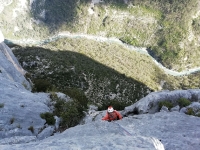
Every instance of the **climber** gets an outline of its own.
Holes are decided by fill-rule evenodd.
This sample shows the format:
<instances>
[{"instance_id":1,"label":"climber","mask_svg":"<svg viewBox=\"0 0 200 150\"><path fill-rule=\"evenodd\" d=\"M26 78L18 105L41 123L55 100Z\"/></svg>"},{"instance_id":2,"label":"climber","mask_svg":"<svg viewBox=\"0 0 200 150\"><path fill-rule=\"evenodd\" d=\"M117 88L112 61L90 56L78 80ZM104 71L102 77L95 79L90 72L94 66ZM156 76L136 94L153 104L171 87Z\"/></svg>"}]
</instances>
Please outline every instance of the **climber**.
<instances>
[{"instance_id":1,"label":"climber","mask_svg":"<svg viewBox=\"0 0 200 150\"><path fill-rule=\"evenodd\" d=\"M118 111L114 110L112 106L109 106L107 110L107 111L106 115L101 119L104 120L111 122L109 121L120 120L122 119L122 116Z\"/></svg>"}]
</instances>

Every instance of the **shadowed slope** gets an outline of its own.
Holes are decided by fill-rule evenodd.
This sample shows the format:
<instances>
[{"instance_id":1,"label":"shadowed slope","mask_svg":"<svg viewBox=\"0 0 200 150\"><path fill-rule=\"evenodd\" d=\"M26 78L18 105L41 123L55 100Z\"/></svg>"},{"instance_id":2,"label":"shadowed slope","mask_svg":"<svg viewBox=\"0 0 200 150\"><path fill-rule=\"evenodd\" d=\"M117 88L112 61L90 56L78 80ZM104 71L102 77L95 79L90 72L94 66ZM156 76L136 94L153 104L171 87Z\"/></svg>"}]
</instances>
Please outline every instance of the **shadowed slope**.
<instances>
[{"instance_id":1,"label":"shadowed slope","mask_svg":"<svg viewBox=\"0 0 200 150\"><path fill-rule=\"evenodd\" d=\"M64 91L68 88L79 88L85 91L85 93L90 100L96 104L100 103L107 100L115 100L128 104L132 103L147 95L151 90L146 85L123 74L103 64L84 54L75 52L70 50L52 50L46 49L39 47L30 47L24 48L18 47L13 51L15 55L19 58L19 62L21 62L24 67L31 75L34 81L34 78L38 79L38 78L47 80L56 88L60 91Z\"/></svg>"}]
</instances>

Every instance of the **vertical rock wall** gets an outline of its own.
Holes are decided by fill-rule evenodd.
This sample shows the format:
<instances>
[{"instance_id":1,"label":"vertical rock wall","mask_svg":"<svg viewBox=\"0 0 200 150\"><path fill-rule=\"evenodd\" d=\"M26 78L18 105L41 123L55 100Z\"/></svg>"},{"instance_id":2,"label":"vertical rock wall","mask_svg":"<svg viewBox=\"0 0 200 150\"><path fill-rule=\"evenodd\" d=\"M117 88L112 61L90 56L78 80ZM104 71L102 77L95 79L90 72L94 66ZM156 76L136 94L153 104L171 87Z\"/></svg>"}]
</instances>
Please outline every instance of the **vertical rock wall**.
<instances>
[{"instance_id":1,"label":"vertical rock wall","mask_svg":"<svg viewBox=\"0 0 200 150\"><path fill-rule=\"evenodd\" d=\"M12 51L4 42L4 37L1 31L0 32L0 76L10 80L16 82L20 83L24 85L26 89L31 90L31 87L28 81L26 80L24 76L26 72L21 66L16 58L12 52Z\"/></svg>"}]
</instances>

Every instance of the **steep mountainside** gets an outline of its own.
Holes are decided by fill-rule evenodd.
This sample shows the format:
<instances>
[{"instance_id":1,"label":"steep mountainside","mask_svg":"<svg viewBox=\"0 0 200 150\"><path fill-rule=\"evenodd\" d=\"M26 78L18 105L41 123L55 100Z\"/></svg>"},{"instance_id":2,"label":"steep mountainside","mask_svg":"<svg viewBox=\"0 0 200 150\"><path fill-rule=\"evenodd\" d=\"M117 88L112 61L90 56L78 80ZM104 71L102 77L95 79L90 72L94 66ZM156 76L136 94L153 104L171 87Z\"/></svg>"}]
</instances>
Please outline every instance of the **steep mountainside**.
<instances>
[{"instance_id":1,"label":"steep mountainside","mask_svg":"<svg viewBox=\"0 0 200 150\"><path fill-rule=\"evenodd\" d=\"M200 2L197 0L180 0L176 1L166 0L156 1L142 0L104 0L98 1L92 0L62 0L54 2L47 0L21 1L6 0L1 3L1 19L0 26L6 39L30 40L35 39L42 39L62 31L67 31L73 33L81 33L97 35L109 37L115 37L126 43L136 46L149 47L151 54L167 67L179 70L190 68L198 66L199 59L200 23Z\"/></svg>"},{"instance_id":2,"label":"steep mountainside","mask_svg":"<svg viewBox=\"0 0 200 150\"><path fill-rule=\"evenodd\" d=\"M194 0L65 0L0 0L0 140L0 150L17 150L28 149L32 150L51 149L122 149L152 150L177 149L197 150L200 145L200 95L200 84L199 80L200 74L198 70L200 59L200 0ZM108 122L100 120L106 111L108 105L112 105L123 115L123 119L113 122ZM181 77L173 74L167 74L171 71L181 71ZM184 74L187 69L193 69L192 74ZM162 65L166 67L173 70L167 70ZM175 89L187 89L185 90L173 90Z\"/></svg>"},{"instance_id":3,"label":"steep mountainside","mask_svg":"<svg viewBox=\"0 0 200 150\"><path fill-rule=\"evenodd\" d=\"M15 46L13 50L22 65L30 73L26 75L33 80L42 79L48 80L50 87L48 90L60 90L65 91L66 88L77 88L83 90L89 99L98 103L104 100L118 100L130 103L134 102L143 97L151 91L166 89L172 90L177 89L200 88L199 78L200 74L197 72L186 76L176 77L169 75L156 65L154 61L148 56L128 49L129 45L140 47L137 51L144 49L161 64L168 68L176 71L180 71L198 67L200 61L199 44L200 39L199 35L200 31L200 2L197 0L179 0L175 1L167 0L154 1L144 0L67 0L52 1L48 0L21 1L19 0L6 0L1 2L0 10L1 16L0 27L6 39L5 42L11 46L12 42L25 47ZM93 39L78 36L73 38L58 36L61 34L94 35ZM105 37L117 39L128 45L125 46L118 43L114 43L109 41L102 41L100 37Z\"/></svg>"}]
</instances>

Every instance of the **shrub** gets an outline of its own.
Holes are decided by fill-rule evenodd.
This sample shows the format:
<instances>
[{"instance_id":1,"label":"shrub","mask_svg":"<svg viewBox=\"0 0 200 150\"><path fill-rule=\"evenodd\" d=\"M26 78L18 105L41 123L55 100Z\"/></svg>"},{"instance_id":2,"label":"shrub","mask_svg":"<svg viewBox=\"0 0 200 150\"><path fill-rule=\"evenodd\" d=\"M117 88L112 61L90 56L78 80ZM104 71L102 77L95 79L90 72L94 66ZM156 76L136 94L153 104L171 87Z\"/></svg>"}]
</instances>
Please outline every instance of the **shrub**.
<instances>
[{"instance_id":1,"label":"shrub","mask_svg":"<svg viewBox=\"0 0 200 150\"><path fill-rule=\"evenodd\" d=\"M78 103L85 109L87 108L88 100L83 91L80 90L76 88L68 88L65 92L66 94Z\"/></svg>"},{"instance_id":2,"label":"shrub","mask_svg":"<svg viewBox=\"0 0 200 150\"><path fill-rule=\"evenodd\" d=\"M186 114L191 115L195 115L194 110L193 112L193 108L188 108Z\"/></svg>"},{"instance_id":3,"label":"shrub","mask_svg":"<svg viewBox=\"0 0 200 150\"><path fill-rule=\"evenodd\" d=\"M31 74L30 73L26 73L24 76L27 80L31 78Z\"/></svg>"},{"instance_id":4,"label":"shrub","mask_svg":"<svg viewBox=\"0 0 200 150\"><path fill-rule=\"evenodd\" d=\"M46 120L46 123L49 125L54 125L55 123L55 119L53 114L49 112L44 112L46 113L41 113L40 116L41 118Z\"/></svg>"},{"instance_id":5,"label":"shrub","mask_svg":"<svg viewBox=\"0 0 200 150\"><path fill-rule=\"evenodd\" d=\"M66 108L65 109L66 101L61 99L57 99L55 102L54 107L54 112L53 113L59 117L60 117L62 112L64 112Z\"/></svg>"},{"instance_id":6,"label":"shrub","mask_svg":"<svg viewBox=\"0 0 200 150\"><path fill-rule=\"evenodd\" d=\"M10 119L10 124L13 124L15 119L14 117Z\"/></svg>"},{"instance_id":7,"label":"shrub","mask_svg":"<svg viewBox=\"0 0 200 150\"><path fill-rule=\"evenodd\" d=\"M32 82L34 82L34 86L33 91L36 92L45 92L51 89L52 87L52 86L47 80L41 79L36 79Z\"/></svg>"},{"instance_id":8,"label":"shrub","mask_svg":"<svg viewBox=\"0 0 200 150\"><path fill-rule=\"evenodd\" d=\"M0 103L0 108L3 108L4 106L4 104L2 103Z\"/></svg>"},{"instance_id":9,"label":"shrub","mask_svg":"<svg viewBox=\"0 0 200 150\"><path fill-rule=\"evenodd\" d=\"M72 97L74 98L69 101L67 101L63 99L57 97L57 95L53 93L50 96L50 97L54 103L54 110L53 114L59 116L57 117L61 117L60 128L65 129L77 125L84 116L85 115L84 112L85 111L87 107L87 103L88 101L84 94L80 91L76 89L68 89L67 91L68 95L72 98Z\"/></svg>"},{"instance_id":10,"label":"shrub","mask_svg":"<svg viewBox=\"0 0 200 150\"><path fill-rule=\"evenodd\" d=\"M191 103L188 99L184 98L180 98L178 101L178 103L181 108L184 107L185 107L191 104Z\"/></svg>"},{"instance_id":11,"label":"shrub","mask_svg":"<svg viewBox=\"0 0 200 150\"><path fill-rule=\"evenodd\" d=\"M27 129L29 130L33 133L34 133L34 129L33 126L31 126Z\"/></svg>"},{"instance_id":12,"label":"shrub","mask_svg":"<svg viewBox=\"0 0 200 150\"><path fill-rule=\"evenodd\" d=\"M170 102L166 100L164 101L159 102L159 110L163 107L161 106L165 106L170 110L173 106L174 105Z\"/></svg>"},{"instance_id":13,"label":"shrub","mask_svg":"<svg viewBox=\"0 0 200 150\"><path fill-rule=\"evenodd\" d=\"M71 102L67 102L65 105L66 109L65 111L61 113L61 119L62 117L61 125L62 127L66 127L67 128L72 127L78 124L80 121L84 116L84 112L82 110L81 112L77 103L73 101L69 101Z\"/></svg>"}]
</instances>

